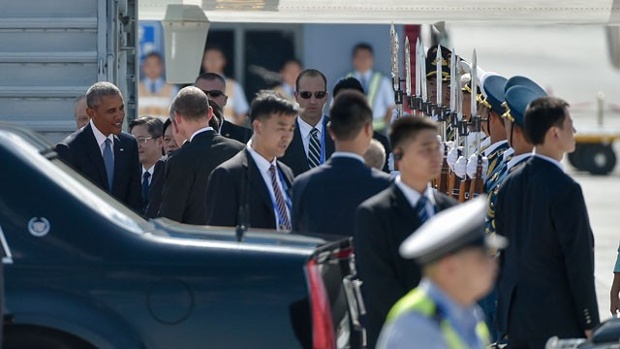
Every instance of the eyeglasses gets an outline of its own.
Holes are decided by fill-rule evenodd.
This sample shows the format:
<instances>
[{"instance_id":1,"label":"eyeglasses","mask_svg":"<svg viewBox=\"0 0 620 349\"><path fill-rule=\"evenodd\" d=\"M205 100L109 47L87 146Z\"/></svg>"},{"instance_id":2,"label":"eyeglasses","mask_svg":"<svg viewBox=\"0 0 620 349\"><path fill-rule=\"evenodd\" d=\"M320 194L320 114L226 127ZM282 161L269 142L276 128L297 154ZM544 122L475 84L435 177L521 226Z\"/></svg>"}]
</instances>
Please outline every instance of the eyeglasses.
<instances>
[{"instance_id":1,"label":"eyeglasses","mask_svg":"<svg viewBox=\"0 0 620 349\"><path fill-rule=\"evenodd\" d=\"M302 92L298 92L299 96L304 99L309 99L314 95L316 99L321 99L325 97L327 93L326 91L315 91L314 93L309 91L300 91Z\"/></svg>"},{"instance_id":2,"label":"eyeglasses","mask_svg":"<svg viewBox=\"0 0 620 349\"><path fill-rule=\"evenodd\" d=\"M224 92L220 90L202 90L207 96L215 98L219 97L224 95Z\"/></svg>"},{"instance_id":3,"label":"eyeglasses","mask_svg":"<svg viewBox=\"0 0 620 349\"><path fill-rule=\"evenodd\" d=\"M137 137L136 139L139 145L140 144L146 144L148 140L154 139L154 137L144 137L146 138L141 137Z\"/></svg>"}]
</instances>

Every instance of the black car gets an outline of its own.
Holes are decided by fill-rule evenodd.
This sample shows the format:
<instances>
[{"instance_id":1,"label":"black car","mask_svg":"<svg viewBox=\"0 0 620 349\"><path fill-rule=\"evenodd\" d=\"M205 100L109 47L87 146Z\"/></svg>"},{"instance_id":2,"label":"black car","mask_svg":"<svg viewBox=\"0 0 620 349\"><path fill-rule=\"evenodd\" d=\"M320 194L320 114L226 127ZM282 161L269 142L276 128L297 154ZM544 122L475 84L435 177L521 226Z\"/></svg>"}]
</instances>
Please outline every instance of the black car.
<instances>
[{"instance_id":1,"label":"black car","mask_svg":"<svg viewBox=\"0 0 620 349\"><path fill-rule=\"evenodd\" d=\"M145 220L82 177L58 159L51 146L32 132L0 123L0 238L4 252L5 309L4 348L342 348L363 346L363 331L358 321L358 311L364 311L355 274L351 240L347 239L331 241L321 237L265 231L238 231L234 229L183 225L165 219Z\"/></svg>"}]
</instances>

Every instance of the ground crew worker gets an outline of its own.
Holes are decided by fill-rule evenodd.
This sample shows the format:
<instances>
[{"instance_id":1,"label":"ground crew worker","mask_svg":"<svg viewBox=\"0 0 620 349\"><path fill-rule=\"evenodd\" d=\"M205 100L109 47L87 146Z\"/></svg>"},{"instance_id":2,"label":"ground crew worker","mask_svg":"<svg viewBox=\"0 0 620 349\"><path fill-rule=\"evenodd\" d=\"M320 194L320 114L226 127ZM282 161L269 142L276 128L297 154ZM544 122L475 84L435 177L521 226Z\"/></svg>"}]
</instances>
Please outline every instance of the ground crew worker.
<instances>
[{"instance_id":1,"label":"ground crew worker","mask_svg":"<svg viewBox=\"0 0 620 349\"><path fill-rule=\"evenodd\" d=\"M486 198L482 196L465 203L443 211L434 216L401 244L399 253L406 258L413 258L422 266L424 277L418 286L395 304L389 314L379 339L378 348L410 348L439 349L485 348L489 343L489 332L480 309L475 302L491 289L497 273L497 265L493 256L498 249L504 248L507 244L507 240L501 236L485 234L485 218Z\"/></svg>"}]
</instances>

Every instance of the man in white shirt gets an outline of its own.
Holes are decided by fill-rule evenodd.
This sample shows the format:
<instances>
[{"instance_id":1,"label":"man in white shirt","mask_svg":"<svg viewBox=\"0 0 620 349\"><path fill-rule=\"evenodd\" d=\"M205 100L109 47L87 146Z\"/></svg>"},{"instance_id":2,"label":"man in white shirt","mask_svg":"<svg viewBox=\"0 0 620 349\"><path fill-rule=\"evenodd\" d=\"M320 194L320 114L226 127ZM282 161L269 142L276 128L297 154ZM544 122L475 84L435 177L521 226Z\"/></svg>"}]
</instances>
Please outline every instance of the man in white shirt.
<instances>
[{"instance_id":1,"label":"man in white shirt","mask_svg":"<svg viewBox=\"0 0 620 349\"><path fill-rule=\"evenodd\" d=\"M140 162L142 166L141 175L141 182L142 196L145 208L148 203L151 184L155 175L160 175L160 171L163 171L163 166L156 166L157 161L162 158L163 148L163 139L162 135L163 127L163 122L157 118L149 116L144 116L134 120L130 123L129 128L130 133L135 137L138 143L138 153Z\"/></svg>"},{"instance_id":2,"label":"man in white shirt","mask_svg":"<svg viewBox=\"0 0 620 349\"><path fill-rule=\"evenodd\" d=\"M60 158L102 189L137 212L142 212L142 200L140 190L140 168L138 157L137 143L134 137L121 131L125 113L124 101L120 89L110 82L97 82L90 87L86 93L87 114L90 118L89 123L66 138L56 145L56 150Z\"/></svg>"},{"instance_id":3,"label":"man in white shirt","mask_svg":"<svg viewBox=\"0 0 620 349\"><path fill-rule=\"evenodd\" d=\"M250 113L253 129L253 136L245 149L215 169L209 179L206 192L207 198L207 224L217 226L240 226L290 231L292 206L290 190L294 176L290 168L277 160L277 156L282 156L292 140L295 127L295 120L298 110L293 102L274 92L262 92L251 103Z\"/></svg>"},{"instance_id":4,"label":"man in white shirt","mask_svg":"<svg viewBox=\"0 0 620 349\"><path fill-rule=\"evenodd\" d=\"M326 76L316 69L306 69L297 76L295 97L300 107L300 113L296 120L296 126L292 142L280 160L292 169L295 176L324 163L334 151L334 143L327 133L327 118L323 112L329 93L326 87Z\"/></svg>"}]
</instances>

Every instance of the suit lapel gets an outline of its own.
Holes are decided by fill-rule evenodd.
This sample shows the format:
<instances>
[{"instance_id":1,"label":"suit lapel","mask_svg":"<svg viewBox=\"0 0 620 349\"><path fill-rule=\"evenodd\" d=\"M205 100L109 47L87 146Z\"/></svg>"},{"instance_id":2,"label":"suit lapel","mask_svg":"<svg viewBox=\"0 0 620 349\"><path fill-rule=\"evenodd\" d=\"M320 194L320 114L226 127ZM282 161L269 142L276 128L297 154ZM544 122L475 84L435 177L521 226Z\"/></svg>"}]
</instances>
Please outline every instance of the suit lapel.
<instances>
[{"instance_id":1,"label":"suit lapel","mask_svg":"<svg viewBox=\"0 0 620 349\"><path fill-rule=\"evenodd\" d=\"M119 136L115 135L114 138L114 175L113 182L112 191L118 187L120 178L118 174L127 172L123 167L125 163L125 154L126 150L124 149L124 145Z\"/></svg>"},{"instance_id":2,"label":"suit lapel","mask_svg":"<svg viewBox=\"0 0 620 349\"><path fill-rule=\"evenodd\" d=\"M331 138L327 129L327 124L329 120L329 119L326 115L324 118L323 130L325 137L324 135L325 145L325 160L327 161L335 151L335 148L333 140Z\"/></svg>"},{"instance_id":3,"label":"suit lapel","mask_svg":"<svg viewBox=\"0 0 620 349\"><path fill-rule=\"evenodd\" d=\"M293 139L289 147L290 147L291 161L297 162L297 167L303 169L303 171L309 170L309 167L307 159L307 155L305 152L303 144L302 137L300 132L298 120L296 120L296 126Z\"/></svg>"},{"instance_id":4,"label":"suit lapel","mask_svg":"<svg viewBox=\"0 0 620 349\"><path fill-rule=\"evenodd\" d=\"M415 210L411 205L405 196L394 182L391 186L391 197L392 205L395 209L401 215L403 220L401 224L413 227L416 229L422 224ZM412 231L407 234L409 234L414 231Z\"/></svg>"},{"instance_id":5,"label":"suit lapel","mask_svg":"<svg viewBox=\"0 0 620 349\"><path fill-rule=\"evenodd\" d=\"M266 184L258 167L254 161L251 155L246 149L244 152L244 157L242 160L242 165L249 171L247 171L249 178L250 184L254 191L258 196L268 207L273 208L273 203L268 191Z\"/></svg>"},{"instance_id":6,"label":"suit lapel","mask_svg":"<svg viewBox=\"0 0 620 349\"><path fill-rule=\"evenodd\" d=\"M84 130L85 147L85 151L86 155L90 158L90 162L94 165L99 178L99 185L103 188L108 188L108 181L102 154L101 149L98 144L95 136L93 132L91 124L89 123Z\"/></svg>"}]
</instances>

